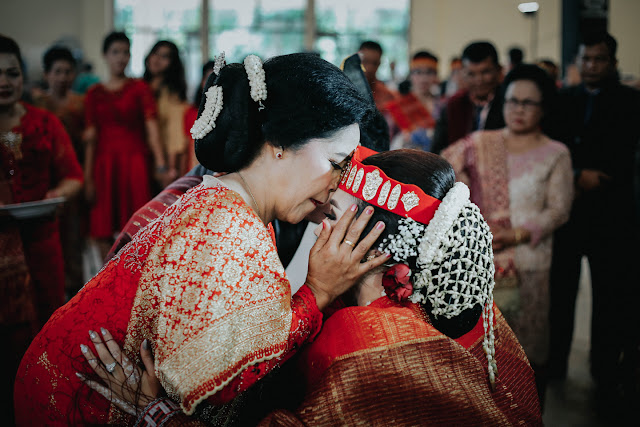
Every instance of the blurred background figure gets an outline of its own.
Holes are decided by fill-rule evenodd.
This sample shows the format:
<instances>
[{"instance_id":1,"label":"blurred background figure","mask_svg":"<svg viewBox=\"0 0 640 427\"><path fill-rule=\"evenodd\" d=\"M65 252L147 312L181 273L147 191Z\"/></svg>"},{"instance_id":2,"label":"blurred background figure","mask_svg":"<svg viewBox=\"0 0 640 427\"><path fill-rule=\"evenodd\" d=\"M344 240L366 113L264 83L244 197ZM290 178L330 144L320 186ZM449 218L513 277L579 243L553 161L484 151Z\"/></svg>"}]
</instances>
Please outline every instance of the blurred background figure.
<instances>
[{"instance_id":1,"label":"blurred background figure","mask_svg":"<svg viewBox=\"0 0 640 427\"><path fill-rule=\"evenodd\" d=\"M430 151L433 132L440 109L440 104L438 72L438 57L427 51L421 51L414 54L410 64L410 73L407 81L400 85L401 89L401 96L385 104L384 110L390 119L390 132L393 137L391 144L391 149L408 148L418 148L426 151Z\"/></svg>"},{"instance_id":2,"label":"blurred background figure","mask_svg":"<svg viewBox=\"0 0 640 427\"><path fill-rule=\"evenodd\" d=\"M151 179L153 169L157 178L164 177L168 170L163 153L158 130L156 106L152 91L144 81L127 77L125 73L130 57L130 41L124 33L112 32L104 39L103 53L110 75L107 82L93 85L86 95L86 113L85 194L88 202L92 203L90 215L90 235L98 246L101 258L106 256L113 242L114 236L127 222L133 213L151 199Z\"/></svg>"},{"instance_id":3,"label":"blurred background figure","mask_svg":"<svg viewBox=\"0 0 640 427\"><path fill-rule=\"evenodd\" d=\"M560 99L559 134L571 152L574 170L576 193L569 222L556 233L551 280L551 373L555 379L566 378L569 352L573 334L575 305L583 256L589 260L592 294L590 370L596 384L597 410L602 414L629 412L639 400L638 378L640 333L637 327L636 303L640 297L637 266L640 255L638 243L634 195L634 178L638 172L635 157L640 135L640 92L620 83L617 68L617 41L605 31L586 34L579 48L577 65L580 71L582 83L562 90Z\"/></svg>"},{"instance_id":4,"label":"blurred background figure","mask_svg":"<svg viewBox=\"0 0 640 427\"><path fill-rule=\"evenodd\" d=\"M162 40L155 44L145 59L145 70L143 78L150 86L154 94L157 103L160 138L167 161L168 170L164 186L188 171L187 153L190 137L189 133L185 133L185 126L186 112L189 107L186 96L186 87L185 72L177 45L170 41Z\"/></svg>"},{"instance_id":5,"label":"blurred background figure","mask_svg":"<svg viewBox=\"0 0 640 427\"><path fill-rule=\"evenodd\" d=\"M84 159L84 145L82 139L84 128L84 96L72 91L72 87L76 76L76 62L69 48L58 46L53 46L44 53L43 60L44 80L46 84L46 90L32 90L32 96L34 105L49 111L56 115L63 124L72 142L77 159L82 163ZM64 211L61 216L61 237L65 263L66 290L68 295L72 295L84 285L82 267L82 253L84 246L84 237L86 230L86 218L85 205L75 196L65 204Z\"/></svg>"},{"instance_id":6,"label":"blurred background figure","mask_svg":"<svg viewBox=\"0 0 640 427\"><path fill-rule=\"evenodd\" d=\"M62 124L53 114L20 101L24 84L21 51L14 40L0 34L0 205L17 204L61 197L68 199L74 197L82 188L82 171L74 152L71 141ZM65 302L64 264L58 222L54 214L31 215L30 219L18 220L5 216L0 217L0 329L4 344L9 346L0 357L0 381L3 396L12 396L14 377L21 357L35 334L57 308ZM0 408L5 419L12 425L13 407L10 399L3 399Z\"/></svg>"},{"instance_id":7,"label":"blurred background figure","mask_svg":"<svg viewBox=\"0 0 640 427\"><path fill-rule=\"evenodd\" d=\"M561 81L558 67L555 62L549 59L542 59L537 62L537 65L548 73L550 77L554 80L557 88L562 88L562 81Z\"/></svg>"},{"instance_id":8,"label":"blurred background figure","mask_svg":"<svg viewBox=\"0 0 640 427\"><path fill-rule=\"evenodd\" d=\"M552 140L543 133L544 116L552 114L555 99L556 85L543 70L534 65L519 65L506 76L503 113L506 125L505 129L478 131L450 146L441 154L453 165L457 179L468 184L471 190L471 200L478 205L492 230L496 276L494 299L521 343L534 370L540 399L543 404L547 378L549 315L549 277L553 231L568 220L573 194L573 176L569 151L562 143Z\"/></svg>"},{"instance_id":9,"label":"blurred background figure","mask_svg":"<svg viewBox=\"0 0 640 427\"><path fill-rule=\"evenodd\" d=\"M435 129L431 151L435 153L439 153L452 143L477 130L502 128L504 124L502 112L502 101L498 92L502 73L502 69L499 63L497 51L491 43L484 41L472 43L465 47L462 55L463 71L466 88L450 98L441 113Z\"/></svg>"},{"instance_id":10,"label":"blurred background figure","mask_svg":"<svg viewBox=\"0 0 640 427\"><path fill-rule=\"evenodd\" d=\"M363 41L358 51L361 58L361 62L364 69L365 75L373 94L374 101L378 110L384 113L384 106L390 101L394 99L398 96L395 92L388 88L382 81L378 80L376 74L381 62L383 50L380 44L374 41Z\"/></svg>"},{"instance_id":11,"label":"blurred background figure","mask_svg":"<svg viewBox=\"0 0 640 427\"><path fill-rule=\"evenodd\" d=\"M462 60L458 57L454 57L450 62L450 72L446 80L442 81L441 86L441 95L445 100L449 98L453 95L460 90L464 89L464 81L462 69Z\"/></svg>"},{"instance_id":12,"label":"blurred background figure","mask_svg":"<svg viewBox=\"0 0 640 427\"><path fill-rule=\"evenodd\" d=\"M80 66L80 71L74 81L72 88L73 91L79 94L85 94L90 87L100 82L100 78L93 72L93 67L91 63L83 62Z\"/></svg>"},{"instance_id":13,"label":"blurred background figure","mask_svg":"<svg viewBox=\"0 0 640 427\"><path fill-rule=\"evenodd\" d=\"M508 52L509 61L506 68L505 72L509 72L515 68L523 63L524 55L523 50L518 47L511 47Z\"/></svg>"}]
</instances>

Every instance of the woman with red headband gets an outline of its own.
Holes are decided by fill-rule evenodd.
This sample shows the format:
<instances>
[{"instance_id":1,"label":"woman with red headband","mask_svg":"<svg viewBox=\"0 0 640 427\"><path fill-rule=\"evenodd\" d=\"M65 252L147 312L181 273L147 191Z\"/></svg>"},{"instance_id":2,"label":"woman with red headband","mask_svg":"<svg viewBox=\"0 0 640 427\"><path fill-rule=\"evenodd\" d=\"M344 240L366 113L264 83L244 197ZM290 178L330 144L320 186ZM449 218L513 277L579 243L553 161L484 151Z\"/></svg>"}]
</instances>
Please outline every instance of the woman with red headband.
<instances>
[{"instance_id":1,"label":"woman with red headband","mask_svg":"<svg viewBox=\"0 0 640 427\"><path fill-rule=\"evenodd\" d=\"M322 332L302 353L298 361L303 381L297 375L270 394L263 390L262 396L281 395L303 386L297 401L272 403L289 408L273 411L260 425L470 425L541 425L541 419L532 371L517 340L492 300L494 270L489 228L476 207L469 200L469 191L464 184L456 183L452 167L439 156L415 150L398 150L367 156L371 151L360 147L332 199L333 212L327 215L335 222L355 201L363 213L386 222L387 227L369 256L375 256L378 250L389 252L394 259L364 277L341 301L349 307L327 310ZM157 417L178 425L186 418L168 399L152 400L139 417L144 426L148 417ZM94 382L89 385L106 394L113 392L121 404L132 399L121 392L125 377L102 375L112 391ZM144 374L143 391L156 396L159 388L154 380L153 363L144 356L149 370ZM96 347L101 359L109 352L100 341Z\"/></svg>"}]
</instances>

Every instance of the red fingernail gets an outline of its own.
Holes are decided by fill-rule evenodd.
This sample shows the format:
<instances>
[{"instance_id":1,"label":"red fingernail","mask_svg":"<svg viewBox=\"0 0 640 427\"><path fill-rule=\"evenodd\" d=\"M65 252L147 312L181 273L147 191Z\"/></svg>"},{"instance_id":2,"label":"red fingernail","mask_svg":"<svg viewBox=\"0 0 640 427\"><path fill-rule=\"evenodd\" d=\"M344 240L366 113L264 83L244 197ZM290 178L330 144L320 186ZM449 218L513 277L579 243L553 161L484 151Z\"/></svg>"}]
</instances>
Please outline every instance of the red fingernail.
<instances>
[{"instance_id":1,"label":"red fingernail","mask_svg":"<svg viewBox=\"0 0 640 427\"><path fill-rule=\"evenodd\" d=\"M322 229L324 230L326 227L326 222L324 219L322 222Z\"/></svg>"},{"instance_id":2,"label":"red fingernail","mask_svg":"<svg viewBox=\"0 0 640 427\"><path fill-rule=\"evenodd\" d=\"M385 257L388 258L392 257L391 256L391 254L389 253L385 253Z\"/></svg>"},{"instance_id":3,"label":"red fingernail","mask_svg":"<svg viewBox=\"0 0 640 427\"><path fill-rule=\"evenodd\" d=\"M374 210L372 207L367 207L365 211L366 211L367 214L372 214Z\"/></svg>"},{"instance_id":4,"label":"red fingernail","mask_svg":"<svg viewBox=\"0 0 640 427\"><path fill-rule=\"evenodd\" d=\"M355 204L353 204L350 209L353 213L354 212L357 210L357 205Z\"/></svg>"},{"instance_id":5,"label":"red fingernail","mask_svg":"<svg viewBox=\"0 0 640 427\"><path fill-rule=\"evenodd\" d=\"M379 221L376 225L376 229L381 230L385 227L385 224L381 221Z\"/></svg>"}]
</instances>

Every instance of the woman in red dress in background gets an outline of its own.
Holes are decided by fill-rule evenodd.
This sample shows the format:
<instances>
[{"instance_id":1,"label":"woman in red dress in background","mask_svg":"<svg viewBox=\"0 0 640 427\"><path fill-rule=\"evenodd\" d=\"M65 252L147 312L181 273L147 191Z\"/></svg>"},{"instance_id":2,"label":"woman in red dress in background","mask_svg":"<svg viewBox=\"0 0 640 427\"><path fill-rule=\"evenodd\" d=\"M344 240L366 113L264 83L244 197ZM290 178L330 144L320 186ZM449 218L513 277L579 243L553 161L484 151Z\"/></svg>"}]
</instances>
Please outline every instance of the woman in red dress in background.
<instances>
[{"instance_id":1,"label":"woman in red dress in background","mask_svg":"<svg viewBox=\"0 0 640 427\"><path fill-rule=\"evenodd\" d=\"M37 201L57 197L71 198L82 189L82 172L69 137L60 121L51 113L20 102L23 92L23 79L20 50L15 41L0 35L0 205ZM9 346L0 359L0 392L4 396L10 395L13 381L20 359L38 329L44 324L54 311L64 303L64 267L58 221L54 216L42 217L19 221L2 215L0 223L0 334ZM10 416L7 423L11 424L12 408L4 399L0 406L0 412Z\"/></svg>"},{"instance_id":2,"label":"woman in red dress in background","mask_svg":"<svg viewBox=\"0 0 640 427\"><path fill-rule=\"evenodd\" d=\"M166 173L166 167L160 143L156 115L156 103L149 87L143 80L126 78L125 71L130 58L130 41L124 33L114 32L106 37L103 44L103 54L110 71L110 77L108 83L95 85L88 91L85 102L86 118L85 188L86 197L93 205L90 215L90 236L97 241L103 258L110 248L114 234L122 229L132 215L151 198L151 175L152 159L157 174Z\"/></svg>"}]
</instances>

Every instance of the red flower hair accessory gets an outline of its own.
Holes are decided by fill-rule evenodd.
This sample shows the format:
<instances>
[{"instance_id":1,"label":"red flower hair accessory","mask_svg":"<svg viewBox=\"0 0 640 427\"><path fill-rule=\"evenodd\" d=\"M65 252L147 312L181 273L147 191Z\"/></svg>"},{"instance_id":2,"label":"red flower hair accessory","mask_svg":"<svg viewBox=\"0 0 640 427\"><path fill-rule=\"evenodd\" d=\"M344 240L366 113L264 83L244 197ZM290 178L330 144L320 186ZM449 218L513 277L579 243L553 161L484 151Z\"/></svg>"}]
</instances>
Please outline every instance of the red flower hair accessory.
<instances>
[{"instance_id":1,"label":"red flower hair accessory","mask_svg":"<svg viewBox=\"0 0 640 427\"><path fill-rule=\"evenodd\" d=\"M388 297L394 301L399 302L406 301L413 292L413 285L410 279L411 271L407 264L399 263L401 264L396 264L389 268L384 274L382 280L382 284Z\"/></svg>"},{"instance_id":2,"label":"red flower hair accessory","mask_svg":"<svg viewBox=\"0 0 640 427\"><path fill-rule=\"evenodd\" d=\"M422 224L428 224L435 214L441 201L423 192L418 186L411 184L405 184L390 178L381 170L374 165L362 165L362 160L377 152L362 146L358 146L349 165L345 170L339 185L340 189L374 206L381 208L405 218L410 218Z\"/></svg>"}]
</instances>

